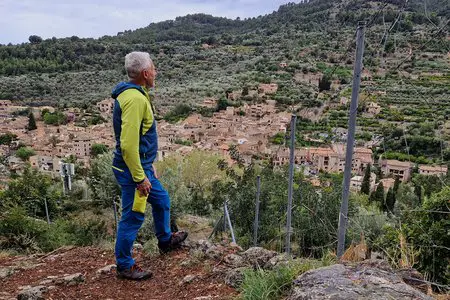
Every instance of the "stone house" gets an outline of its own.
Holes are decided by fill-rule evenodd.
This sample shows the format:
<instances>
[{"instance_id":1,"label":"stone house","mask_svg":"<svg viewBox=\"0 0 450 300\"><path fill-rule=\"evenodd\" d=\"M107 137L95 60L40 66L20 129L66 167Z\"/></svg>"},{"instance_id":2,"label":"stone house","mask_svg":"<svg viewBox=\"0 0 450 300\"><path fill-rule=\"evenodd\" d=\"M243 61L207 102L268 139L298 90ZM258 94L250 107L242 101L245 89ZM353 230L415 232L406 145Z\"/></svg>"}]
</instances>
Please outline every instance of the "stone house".
<instances>
[{"instance_id":1,"label":"stone house","mask_svg":"<svg viewBox=\"0 0 450 300\"><path fill-rule=\"evenodd\" d=\"M429 175L444 176L447 174L448 168L446 165L436 166L423 165L419 165L419 174L425 175Z\"/></svg>"},{"instance_id":2,"label":"stone house","mask_svg":"<svg viewBox=\"0 0 450 300\"><path fill-rule=\"evenodd\" d=\"M115 100L111 98L107 98L97 103L96 106L101 113L105 115L112 115Z\"/></svg>"},{"instance_id":3,"label":"stone house","mask_svg":"<svg viewBox=\"0 0 450 300\"><path fill-rule=\"evenodd\" d=\"M393 177L399 176L400 180L403 182L405 182L409 180L411 176L411 171L413 164L409 162L404 162L396 160L388 160L384 159L386 160L380 160L379 164L384 175L387 176L395 176Z\"/></svg>"}]
</instances>

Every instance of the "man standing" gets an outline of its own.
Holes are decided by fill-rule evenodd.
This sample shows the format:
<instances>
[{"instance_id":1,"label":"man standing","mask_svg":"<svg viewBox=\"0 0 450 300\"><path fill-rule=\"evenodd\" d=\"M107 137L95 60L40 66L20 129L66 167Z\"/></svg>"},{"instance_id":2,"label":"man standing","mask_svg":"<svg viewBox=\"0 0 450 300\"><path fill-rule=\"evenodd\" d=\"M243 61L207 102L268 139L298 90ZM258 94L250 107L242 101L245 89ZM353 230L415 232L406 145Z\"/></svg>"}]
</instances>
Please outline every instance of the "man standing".
<instances>
[{"instance_id":1,"label":"man standing","mask_svg":"<svg viewBox=\"0 0 450 300\"><path fill-rule=\"evenodd\" d=\"M155 67L148 53L142 52L133 52L126 55L125 60L125 68L130 81L119 83L112 92L112 96L115 100L113 116L113 124L116 141L113 163L113 171L122 191L122 216L118 228L115 250L118 276L125 279L138 280L147 279L152 276L151 272L143 270L136 264L132 257L132 248L139 229L143 223L147 201L151 204L158 244L161 253L166 253L179 247L187 236L187 232L180 232L172 233L170 227L170 199L168 193L162 186L157 177L153 164L157 154L158 140L153 106L148 91L153 88L156 75Z\"/></svg>"}]
</instances>

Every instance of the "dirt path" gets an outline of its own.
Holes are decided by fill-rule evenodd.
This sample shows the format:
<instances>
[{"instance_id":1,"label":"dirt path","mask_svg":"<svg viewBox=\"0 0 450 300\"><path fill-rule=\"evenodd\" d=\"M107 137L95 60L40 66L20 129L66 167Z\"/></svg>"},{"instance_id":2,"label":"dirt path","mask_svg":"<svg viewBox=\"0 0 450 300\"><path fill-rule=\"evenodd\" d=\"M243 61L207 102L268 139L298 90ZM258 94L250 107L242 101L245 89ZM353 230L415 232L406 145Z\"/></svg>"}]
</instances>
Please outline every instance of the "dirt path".
<instances>
[{"instance_id":1,"label":"dirt path","mask_svg":"<svg viewBox=\"0 0 450 300\"><path fill-rule=\"evenodd\" d=\"M214 275L212 271L214 267L218 262L210 260L206 260L199 263L182 266L182 262L190 259L188 250L183 249L165 256L148 257L139 251L136 256L140 265L151 270L154 274L151 280L139 282L134 282L116 279L114 270L99 275L97 270L114 263L113 253L96 248L88 247L80 248L64 249L46 257L38 256L0 258L0 271L12 270L13 274L0 280L0 299L16 299L21 287L28 285L32 286L43 285L49 287L49 291L43 294L44 299L194 299L233 299L238 294L235 290L225 285L221 279ZM59 278L76 273L84 274L84 282L76 284L56 284L52 276ZM187 274L195 276L191 283L181 283Z\"/></svg>"}]
</instances>

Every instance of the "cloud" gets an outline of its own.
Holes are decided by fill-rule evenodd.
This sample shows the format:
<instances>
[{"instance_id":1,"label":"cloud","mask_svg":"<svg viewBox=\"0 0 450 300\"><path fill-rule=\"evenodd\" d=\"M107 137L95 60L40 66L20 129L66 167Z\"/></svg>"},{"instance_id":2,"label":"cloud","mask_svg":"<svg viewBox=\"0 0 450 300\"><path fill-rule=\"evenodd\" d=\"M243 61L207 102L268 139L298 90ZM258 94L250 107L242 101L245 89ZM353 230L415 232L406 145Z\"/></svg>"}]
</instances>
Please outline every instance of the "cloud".
<instances>
[{"instance_id":1,"label":"cloud","mask_svg":"<svg viewBox=\"0 0 450 300\"><path fill-rule=\"evenodd\" d=\"M121 31L144 27L153 22L157 22L195 13L204 13L231 18L241 17L239 18L253 17L266 14L278 9L279 6L288 2L300 2L285 0L154 0L150 1L134 0L63 0L59 1L49 0L0 0L0 9L2 16L0 23L2 30L0 37L0 44L27 42L29 36L35 34L44 38L76 36L83 37L99 37L105 35L114 35Z\"/></svg>"}]
</instances>

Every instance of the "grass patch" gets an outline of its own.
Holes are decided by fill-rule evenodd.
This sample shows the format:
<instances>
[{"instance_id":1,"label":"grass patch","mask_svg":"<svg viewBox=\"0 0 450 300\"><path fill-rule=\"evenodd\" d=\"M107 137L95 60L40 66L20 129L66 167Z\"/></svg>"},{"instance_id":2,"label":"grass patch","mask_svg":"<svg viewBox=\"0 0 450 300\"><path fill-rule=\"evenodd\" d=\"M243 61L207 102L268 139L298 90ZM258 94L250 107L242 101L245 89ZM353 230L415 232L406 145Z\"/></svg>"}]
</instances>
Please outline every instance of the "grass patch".
<instances>
[{"instance_id":1,"label":"grass patch","mask_svg":"<svg viewBox=\"0 0 450 300\"><path fill-rule=\"evenodd\" d=\"M314 260L300 260L298 261L294 260L286 265L280 266L272 270L266 270L260 269L244 271L244 279L241 288L241 292L240 299L247 300L271 300L278 299L283 296L289 291L294 279L301 274L309 270L323 266L323 262Z\"/></svg>"}]
</instances>

